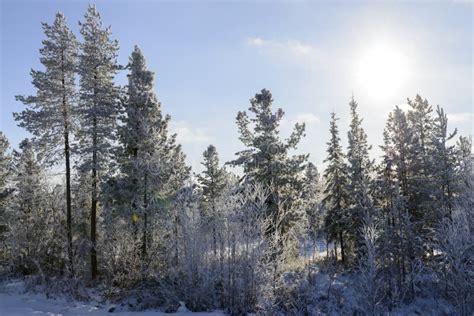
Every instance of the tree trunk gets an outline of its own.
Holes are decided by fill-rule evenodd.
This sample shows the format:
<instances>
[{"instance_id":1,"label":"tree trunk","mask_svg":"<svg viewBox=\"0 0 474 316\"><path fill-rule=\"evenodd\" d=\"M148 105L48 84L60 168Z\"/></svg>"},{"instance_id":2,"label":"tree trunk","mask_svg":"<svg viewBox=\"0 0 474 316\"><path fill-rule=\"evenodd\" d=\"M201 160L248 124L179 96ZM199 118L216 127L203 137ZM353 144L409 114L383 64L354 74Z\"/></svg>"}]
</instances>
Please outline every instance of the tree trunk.
<instances>
[{"instance_id":1,"label":"tree trunk","mask_svg":"<svg viewBox=\"0 0 474 316\"><path fill-rule=\"evenodd\" d=\"M91 241L91 249L90 253L91 265L91 278L95 279L98 273L97 264L96 239L96 227L97 205L97 188L98 184L97 173L97 120L95 117L93 120L94 129L93 132L93 142L92 173L92 186L91 221L91 227L90 231L91 235L90 237Z\"/></svg>"},{"instance_id":2,"label":"tree trunk","mask_svg":"<svg viewBox=\"0 0 474 316\"><path fill-rule=\"evenodd\" d=\"M215 199L214 194L211 194L212 200L212 227L213 245L213 249L214 257L217 257L217 245L216 226L216 220L218 220L214 217L217 216L216 211L215 203Z\"/></svg>"},{"instance_id":3,"label":"tree trunk","mask_svg":"<svg viewBox=\"0 0 474 316\"><path fill-rule=\"evenodd\" d=\"M326 235L326 256L329 261L329 241L330 243L329 238L329 237L330 236Z\"/></svg>"},{"instance_id":4,"label":"tree trunk","mask_svg":"<svg viewBox=\"0 0 474 316\"><path fill-rule=\"evenodd\" d=\"M144 179L144 203L143 208L144 206L144 225L142 241L142 254L143 258L145 258L147 253L147 237L148 233L147 216L148 199L147 194L147 175L145 172Z\"/></svg>"},{"instance_id":5,"label":"tree trunk","mask_svg":"<svg viewBox=\"0 0 474 316\"><path fill-rule=\"evenodd\" d=\"M65 139L64 148L65 157L66 173L66 198L67 220L67 230L68 252L68 257L71 271L71 276L75 275L74 274L73 252L72 233L72 212L71 191L70 159L69 136L66 128L64 135ZM67 123L65 123L65 127L67 128Z\"/></svg>"},{"instance_id":6,"label":"tree trunk","mask_svg":"<svg viewBox=\"0 0 474 316\"><path fill-rule=\"evenodd\" d=\"M343 237L342 230L339 234L341 249L341 258L343 264L345 261L344 245L343 241Z\"/></svg>"},{"instance_id":7,"label":"tree trunk","mask_svg":"<svg viewBox=\"0 0 474 316\"><path fill-rule=\"evenodd\" d=\"M175 212L174 225L174 231L175 239L174 244L175 250L174 248L175 254L174 253L175 260L175 264L178 265L179 263L179 248L178 244L179 232L178 227L179 223L178 210L175 209L174 212Z\"/></svg>"},{"instance_id":8,"label":"tree trunk","mask_svg":"<svg viewBox=\"0 0 474 316\"><path fill-rule=\"evenodd\" d=\"M69 118L69 114L67 110L67 106L66 93L64 71L63 69L62 76L62 82L63 94L62 99L63 113L64 135L64 153L65 157L66 177L66 198L67 232L68 254L68 258L71 271L70 272L72 277L74 274L73 250L72 235L72 210L71 187L70 162L69 128L69 123L68 125ZM63 64L64 59L63 55L61 55L61 60Z\"/></svg>"}]
</instances>

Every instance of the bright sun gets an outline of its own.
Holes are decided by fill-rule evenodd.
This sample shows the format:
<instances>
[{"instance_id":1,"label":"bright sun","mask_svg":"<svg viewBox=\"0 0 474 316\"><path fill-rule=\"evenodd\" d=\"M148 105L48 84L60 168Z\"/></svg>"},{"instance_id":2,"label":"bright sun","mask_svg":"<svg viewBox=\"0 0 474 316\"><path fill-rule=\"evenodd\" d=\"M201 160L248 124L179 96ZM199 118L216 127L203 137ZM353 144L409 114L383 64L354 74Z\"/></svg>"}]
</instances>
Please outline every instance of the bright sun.
<instances>
[{"instance_id":1,"label":"bright sun","mask_svg":"<svg viewBox=\"0 0 474 316\"><path fill-rule=\"evenodd\" d=\"M365 52L357 65L356 72L357 82L366 92L370 96L378 99L393 96L407 79L408 68L405 62L406 61L401 53L389 45L383 44L376 44Z\"/></svg>"}]
</instances>

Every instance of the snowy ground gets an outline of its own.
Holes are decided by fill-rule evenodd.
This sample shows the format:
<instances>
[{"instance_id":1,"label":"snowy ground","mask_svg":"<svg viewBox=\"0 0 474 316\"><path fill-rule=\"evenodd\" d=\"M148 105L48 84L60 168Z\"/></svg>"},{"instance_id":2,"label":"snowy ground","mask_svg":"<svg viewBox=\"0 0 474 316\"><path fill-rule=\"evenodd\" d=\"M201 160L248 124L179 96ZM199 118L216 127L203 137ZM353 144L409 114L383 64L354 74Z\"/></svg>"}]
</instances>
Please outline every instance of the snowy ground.
<instances>
[{"instance_id":1,"label":"snowy ground","mask_svg":"<svg viewBox=\"0 0 474 316\"><path fill-rule=\"evenodd\" d=\"M121 311L108 312L113 305L101 305L94 302L88 302L68 301L64 299L49 299L43 294L22 293L23 286L22 282L11 282L1 284L0 295L0 316L41 316L45 315L52 316L57 316L102 315L139 316L163 315L188 316L221 316L225 314L218 311L211 313L193 313L188 311L182 306L177 313L172 314L155 311L143 311L139 312Z\"/></svg>"},{"instance_id":2,"label":"snowy ground","mask_svg":"<svg viewBox=\"0 0 474 316\"><path fill-rule=\"evenodd\" d=\"M36 294L24 291L24 285L22 281L0 282L0 316L61 316L97 315L102 316L108 315L135 316L149 316L153 315L162 316L170 315L179 316L223 316L224 312L220 311L208 313L197 313L189 312L184 306L180 307L176 313L166 313L154 310L140 311L127 311L116 308L111 304L105 304L94 301L82 302L63 298L47 299L45 294ZM331 279L327 273L316 273L312 294L315 299L315 314L325 314L329 308L329 315L346 314L352 314L353 310L357 305L355 298L357 296L352 287L348 286L353 275L338 275ZM416 315L457 315L454 307L442 299L420 298L408 305L403 305L391 312L393 316ZM327 299L328 289L329 289L332 300L329 307ZM112 307L113 311L109 312Z\"/></svg>"}]
</instances>

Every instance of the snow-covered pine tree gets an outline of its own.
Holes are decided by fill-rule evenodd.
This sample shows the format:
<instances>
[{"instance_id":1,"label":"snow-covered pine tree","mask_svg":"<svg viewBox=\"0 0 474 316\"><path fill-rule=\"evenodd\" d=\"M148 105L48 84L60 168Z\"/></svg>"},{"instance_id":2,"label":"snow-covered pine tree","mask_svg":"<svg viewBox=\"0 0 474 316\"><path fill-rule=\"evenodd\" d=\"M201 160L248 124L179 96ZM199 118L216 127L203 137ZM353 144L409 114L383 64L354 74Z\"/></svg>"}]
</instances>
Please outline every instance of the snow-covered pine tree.
<instances>
[{"instance_id":1,"label":"snow-covered pine tree","mask_svg":"<svg viewBox=\"0 0 474 316\"><path fill-rule=\"evenodd\" d=\"M33 150L33 146L30 140L26 139L20 143L19 147L21 151L14 151L14 194L12 206L14 217L11 223L13 225L10 238L12 242L12 252L16 257L14 259L15 267L25 274L29 274L38 270L39 258L42 254L42 250L39 244L45 237L45 228L47 225L45 208L46 204L45 185L45 178L41 167Z\"/></svg>"},{"instance_id":2,"label":"snow-covered pine tree","mask_svg":"<svg viewBox=\"0 0 474 316\"><path fill-rule=\"evenodd\" d=\"M403 207L404 198L400 196L400 190L397 180L396 167L393 155L394 151L394 147L391 143L391 133L390 129L393 121L394 112L390 112L387 124L383 134L384 145L379 146L383 150L382 160L377 167L377 177L375 180L375 188L373 193L374 203L379 211L377 217L380 224L380 251L382 270L386 288L386 295L390 311L398 301L397 293L401 283L401 277L399 260L402 256L399 245L401 244L399 230L400 224L396 222L399 217L399 212Z\"/></svg>"},{"instance_id":3,"label":"snow-covered pine tree","mask_svg":"<svg viewBox=\"0 0 474 316\"><path fill-rule=\"evenodd\" d=\"M444 217L451 216L455 203L455 197L457 189L456 184L456 171L455 173L456 159L455 144L451 145L447 143L454 138L457 132L456 128L452 133L448 133L447 129L448 121L447 116L439 105L436 111L437 116L434 120L433 127L433 132L431 142L433 145L433 152L432 156L433 164L433 179L436 190L437 208L438 212L433 212L435 224L437 223Z\"/></svg>"},{"instance_id":4,"label":"snow-covered pine tree","mask_svg":"<svg viewBox=\"0 0 474 316\"><path fill-rule=\"evenodd\" d=\"M385 200L379 201L388 226L383 229L384 233L383 239L391 242L386 247L384 256L387 260L386 264L389 273L396 271L395 276L399 276L396 287L392 286L389 293L397 293L398 298L391 298L395 300L407 296L408 286L412 299L415 294L413 280L415 263L423 254L423 244L420 239L417 230L420 224L416 211L411 203L416 195L418 183L415 178L415 173L413 153L414 135L407 118L407 114L398 107L390 113L384 132L384 143L381 147L384 153L383 158L383 180L382 195L385 195Z\"/></svg>"},{"instance_id":5,"label":"snow-covered pine tree","mask_svg":"<svg viewBox=\"0 0 474 316\"><path fill-rule=\"evenodd\" d=\"M7 211L7 207L9 203L8 198L11 194L11 190L8 186L11 174L11 155L9 152L9 148L10 148L8 140L4 134L0 130L0 243L4 243L8 229ZM1 260L6 260L7 255L4 251L0 251L0 256Z\"/></svg>"},{"instance_id":6,"label":"snow-covered pine tree","mask_svg":"<svg viewBox=\"0 0 474 316\"><path fill-rule=\"evenodd\" d=\"M363 221L367 214L373 212L373 203L371 193L372 180L370 175L373 171L373 162L368 155L371 148L367 141L367 135L362 126L362 121L357 111L358 105L353 96L348 106L350 106L351 118L350 128L348 132L348 148L347 152L348 170L349 185L348 189L349 193L349 205L347 227L350 239L354 246L354 251L358 258L360 257L364 239L361 234Z\"/></svg>"},{"instance_id":7,"label":"snow-covered pine tree","mask_svg":"<svg viewBox=\"0 0 474 316\"><path fill-rule=\"evenodd\" d=\"M472 138L468 137L460 136L456 144L456 180L458 194L456 198L456 203L459 208L463 208L465 210L474 210L474 156L472 152ZM470 230L474 232L474 216L468 216Z\"/></svg>"},{"instance_id":8,"label":"snow-covered pine tree","mask_svg":"<svg viewBox=\"0 0 474 316\"><path fill-rule=\"evenodd\" d=\"M421 246L413 231L415 226L407 206L407 197L402 194L402 183L405 183L406 165L407 161L404 156L408 151L408 145L403 141L409 139L411 133L406 133L406 118L403 112L398 108L390 113L384 133L384 145L380 146L383 151L383 160L378 169L378 176L373 194L376 207L376 219L379 224L380 235L379 248L380 272L384 282L384 288L389 310L396 307L413 292L410 286L410 282L416 271L412 271L416 253L420 254ZM395 136L400 136L401 142L394 145L393 140Z\"/></svg>"},{"instance_id":9,"label":"snow-covered pine tree","mask_svg":"<svg viewBox=\"0 0 474 316\"><path fill-rule=\"evenodd\" d=\"M240 134L239 140L248 148L237 153L238 158L230 163L235 166L242 166L245 176L248 181L262 184L268 191L267 208L265 234L270 241L275 242L274 252L271 256L272 260L291 249L288 253L291 258L295 253L296 240L292 231L301 228L301 223L304 218L301 196L305 184L302 175L305 171L308 155L299 155L289 156L289 151L296 148L304 134L305 128L304 124L297 123L288 139L282 140L279 136L279 126L284 114L283 110L279 109L273 114L272 109L273 100L270 91L264 89L250 100L251 104L249 111L256 116L250 119L246 112L239 112L237 116L237 123Z\"/></svg>"},{"instance_id":10,"label":"snow-covered pine tree","mask_svg":"<svg viewBox=\"0 0 474 316\"><path fill-rule=\"evenodd\" d=\"M168 129L169 115L163 116L161 109L161 105L154 92L154 73L147 69L145 59L140 49L136 45L129 60L129 70L127 92L124 104L125 115L123 119L123 125L120 129L120 139L123 149L120 157L122 173L124 177L123 184L128 190L130 205L126 206L132 210L142 223L142 239L141 246L142 255L146 255L149 242L149 215L152 219L162 205L164 201L168 201L184 183L189 174L189 168L185 165L184 156L180 146L176 144L176 135L170 135ZM129 213L129 220L135 215Z\"/></svg>"},{"instance_id":11,"label":"snow-covered pine tree","mask_svg":"<svg viewBox=\"0 0 474 316\"><path fill-rule=\"evenodd\" d=\"M202 215L201 215L203 222L212 230L213 250L215 256L217 257L217 240L216 221L220 218L219 211L216 206L218 198L222 195L228 181L227 175L225 169L219 165L219 160L217 151L214 145L209 145L203 154L204 160L202 165L206 168L198 178L203 190L202 197Z\"/></svg>"},{"instance_id":12,"label":"snow-covered pine tree","mask_svg":"<svg viewBox=\"0 0 474 316\"><path fill-rule=\"evenodd\" d=\"M2 199L6 197L7 193L7 189L6 187L11 170L11 156L9 152L10 146L9 142L6 136L0 130L0 204Z\"/></svg>"},{"instance_id":13,"label":"snow-covered pine tree","mask_svg":"<svg viewBox=\"0 0 474 316\"><path fill-rule=\"evenodd\" d=\"M70 164L71 146L71 135L74 131L74 125L76 118L76 99L75 76L77 64L78 43L75 36L67 25L66 19L62 13L57 13L53 25L43 23L43 28L46 38L43 42L43 46L40 50L40 61L45 67L44 71L31 70L32 82L37 91L35 96L16 96L17 99L29 107L20 113L14 113L15 120L19 121L19 125L34 135L33 141L41 157L52 164L61 160L65 165L66 187L67 234L69 263L72 275L74 272L73 265L72 220L71 210L72 206L71 193L71 168Z\"/></svg>"},{"instance_id":14,"label":"snow-covered pine tree","mask_svg":"<svg viewBox=\"0 0 474 316\"><path fill-rule=\"evenodd\" d=\"M90 217L91 225L90 233L91 245L90 253L91 265L91 276L93 280L98 275L96 243L96 225L98 204L99 188L107 171L107 166L112 160L112 148L115 137L116 118L118 111L118 99L119 91L114 82L114 77L119 67L117 60L118 43L110 38L111 34L110 28L103 27L100 15L94 5L90 5L84 17L85 21L81 24L80 32L83 38L79 60L80 90L79 114L80 124L79 137L80 141L79 148L82 160L81 170L91 172L91 213Z\"/></svg>"},{"instance_id":15,"label":"snow-covered pine tree","mask_svg":"<svg viewBox=\"0 0 474 316\"><path fill-rule=\"evenodd\" d=\"M390 167L394 172L394 176L400 189L401 195L408 197L413 189L413 185L410 178L411 174L411 170L410 167L412 163L410 153L413 136L412 130L409 127L406 114L397 106L394 111L390 113L386 125L384 132L384 140L385 142L381 149L384 151L384 161L385 167Z\"/></svg>"},{"instance_id":16,"label":"snow-covered pine tree","mask_svg":"<svg viewBox=\"0 0 474 316\"><path fill-rule=\"evenodd\" d=\"M422 99L418 94L414 100L407 99L410 107L406 116L407 117L408 127L411 131L412 135L411 143L409 144L410 174L409 178L412 185L408 196L408 207L412 210L411 214L416 223L417 234L426 242L430 241L430 233L436 225L436 217L433 213L436 208L434 199L432 194L436 189L433 180L433 161L431 157L434 151L432 141L431 143L434 128L433 111L431 106L426 99Z\"/></svg>"},{"instance_id":17,"label":"snow-covered pine tree","mask_svg":"<svg viewBox=\"0 0 474 316\"><path fill-rule=\"evenodd\" d=\"M331 114L330 129L331 138L327 143L328 147L327 151L328 155L324 161L328 164L324 172L324 177L326 186L323 192L323 196L322 204L327 212L325 220L325 227L328 241L334 241L336 247L338 241L341 248L341 258L344 263L346 258L345 253L345 248L344 235L347 234L347 222L348 194L347 190L349 181L347 172L348 172L347 166L340 142L339 131L337 125L337 119L336 115L333 111Z\"/></svg>"},{"instance_id":18,"label":"snow-covered pine tree","mask_svg":"<svg viewBox=\"0 0 474 316\"><path fill-rule=\"evenodd\" d=\"M472 154L472 139L469 137L460 136L456 144L456 168L455 168L458 181L457 180L457 184L460 188L461 193L459 198L463 199L467 193L473 190L473 181L472 181L474 162L474 157Z\"/></svg>"}]
</instances>

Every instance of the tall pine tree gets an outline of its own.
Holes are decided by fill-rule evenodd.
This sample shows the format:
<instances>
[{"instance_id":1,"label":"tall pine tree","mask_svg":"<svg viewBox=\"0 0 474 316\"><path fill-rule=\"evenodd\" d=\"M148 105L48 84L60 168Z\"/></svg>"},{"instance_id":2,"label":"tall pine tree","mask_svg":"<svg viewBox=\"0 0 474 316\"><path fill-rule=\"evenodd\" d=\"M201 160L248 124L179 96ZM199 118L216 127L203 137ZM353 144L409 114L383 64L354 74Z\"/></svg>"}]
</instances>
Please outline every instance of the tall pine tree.
<instances>
[{"instance_id":1,"label":"tall pine tree","mask_svg":"<svg viewBox=\"0 0 474 316\"><path fill-rule=\"evenodd\" d=\"M389 295L409 289L412 298L415 294L413 279L415 272L415 261L423 255L423 244L418 236L417 227L421 223L417 218L417 209L413 208L413 198L418 189L415 170L416 162L413 155L414 140L415 136L408 120L407 114L398 107L394 111L390 113L384 132L384 143L381 147L384 153L382 171L382 198L379 206L384 210L386 224L383 238L386 242L385 257L387 266L388 278L397 277L397 291L392 291L394 284L389 290Z\"/></svg>"},{"instance_id":2,"label":"tall pine tree","mask_svg":"<svg viewBox=\"0 0 474 316\"><path fill-rule=\"evenodd\" d=\"M431 159L434 152L432 142L434 123L432 116L433 111L431 106L426 99L422 99L418 94L414 100L407 99L410 107L407 114L408 127L411 131L412 136L409 153L411 164L409 165L410 171L410 181L412 185L408 197L409 206L413 219L416 223L417 233L427 242L429 242L429 235L436 224L434 192L436 190L433 180L433 160Z\"/></svg>"},{"instance_id":3,"label":"tall pine tree","mask_svg":"<svg viewBox=\"0 0 474 316\"><path fill-rule=\"evenodd\" d=\"M124 107L123 125L120 129L120 139L122 144L121 167L124 180L122 184L127 188L127 195L134 213L129 218L141 219L142 225L141 253L145 256L150 243L149 218L158 211L163 201L168 200L183 184L189 173L189 168L185 165L184 158L181 148L176 142L176 135L170 135L168 129L170 115L163 116L161 105L154 92L154 73L147 69L145 59L140 49L136 46L130 58L127 92Z\"/></svg>"},{"instance_id":4,"label":"tall pine tree","mask_svg":"<svg viewBox=\"0 0 474 316\"><path fill-rule=\"evenodd\" d=\"M68 26L64 15L57 13L54 23L50 25L43 23L43 27L46 37L40 50L41 56L40 60L45 68L43 71L31 71L33 85L36 89L36 95L30 96L19 96L15 98L29 107L20 113L14 113L14 117L19 122L19 126L25 128L34 135L33 141L41 156L49 163L55 163L61 160L65 165L66 186L67 238L69 264L72 274L74 274L73 261L72 226L71 175L70 157L71 153L71 134L74 130L74 123L76 119L76 99L75 76L77 65L78 42Z\"/></svg>"},{"instance_id":5,"label":"tall pine tree","mask_svg":"<svg viewBox=\"0 0 474 316\"><path fill-rule=\"evenodd\" d=\"M116 60L118 48L118 42L110 39L111 30L103 27L100 15L94 6L90 4L84 17L85 21L80 24L80 32L83 38L79 63L80 87L80 118L81 128L79 132L80 144L80 150L82 158L82 172L91 172L91 210L90 219L91 223L90 234L91 247L90 251L91 267L91 276L93 280L98 275L96 241L97 215L99 196L99 187L103 180L112 157L112 146L115 136L116 119L118 111L118 90L114 83L114 77L119 67Z\"/></svg>"}]
</instances>

